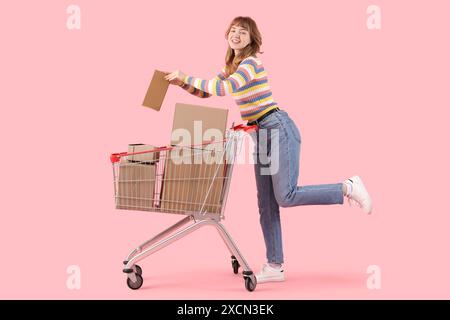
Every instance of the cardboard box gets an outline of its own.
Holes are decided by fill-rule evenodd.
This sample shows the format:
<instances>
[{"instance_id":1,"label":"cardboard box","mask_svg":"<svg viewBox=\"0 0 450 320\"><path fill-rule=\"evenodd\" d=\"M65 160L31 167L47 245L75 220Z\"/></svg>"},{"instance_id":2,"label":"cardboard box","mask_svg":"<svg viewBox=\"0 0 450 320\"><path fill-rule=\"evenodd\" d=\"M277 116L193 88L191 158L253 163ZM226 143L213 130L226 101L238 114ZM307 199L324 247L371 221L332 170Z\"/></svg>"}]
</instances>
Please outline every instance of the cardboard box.
<instances>
[{"instance_id":1,"label":"cardboard box","mask_svg":"<svg viewBox=\"0 0 450 320\"><path fill-rule=\"evenodd\" d=\"M210 140L210 134L215 132L210 130L218 130L223 139L227 123L228 110L227 109L195 105L176 103L173 121L172 130L171 144L175 145L180 143L188 145L196 144L201 144L205 140ZM178 129L183 129L188 131L191 137L190 141L180 141L177 136L174 136L174 132Z\"/></svg>"},{"instance_id":2,"label":"cardboard box","mask_svg":"<svg viewBox=\"0 0 450 320\"><path fill-rule=\"evenodd\" d=\"M155 70L150 84L143 102L143 106L152 108L157 111L160 110L165 97L167 91L170 84L169 81L165 80L164 77L168 73L157 70Z\"/></svg>"},{"instance_id":3,"label":"cardboard box","mask_svg":"<svg viewBox=\"0 0 450 320\"><path fill-rule=\"evenodd\" d=\"M170 157L165 161L164 176L163 180L161 204L161 209L175 213L197 212L220 213L221 209L223 187L225 180L225 165L222 163L194 163L194 159L200 157L212 159L211 151L207 150L195 150L195 155L191 155L192 163L188 164L183 163L179 164Z\"/></svg>"},{"instance_id":4,"label":"cardboard box","mask_svg":"<svg viewBox=\"0 0 450 320\"><path fill-rule=\"evenodd\" d=\"M119 209L133 210L154 211L155 188L156 166L155 164L150 164L132 163L122 159L119 165L116 200L116 208Z\"/></svg>"},{"instance_id":5,"label":"cardboard box","mask_svg":"<svg viewBox=\"0 0 450 320\"><path fill-rule=\"evenodd\" d=\"M195 177L195 167L191 164L180 164L173 162L169 157L165 162L164 172L160 204L161 210L181 214L188 212L195 211L195 204L192 203L192 195L194 191L192 182Z\"/></svg>"},{"instance_id":6,"label":"cardboard box","mask_svg":"<svg viewBox=\"0 0 450 320\"><path fill-rule=\"evenodd\" d=\"M190 163L178 163L180 159L178 147L168 155L165 161L164 180L161 195L161 210L175 213L194 212L200 212L206 197L206 203L202 210L211 213L220 213L224 180L225 166L222 155L224 142L214 144L215 153L210 151L210 146L201 146L202 140L210 140L210 136L204 134L213 131L209 129L215 129L221 136L222 141L226 129L228 110L224 109L177 103L176 105L172 132L178 129L185 129L190 135L190 141L180 141L177 136L172 136L171 144L195 145L191 148L187 147L183 148L186 153L184 159L189 159Z\"/></svg>"},{"instance_id":7,"label":"cardboard box","mask_svg":"<svg viewBox=\"0 0 450 320\"><path fill-rule=\"evenodd\" d=\"M214 162L210 163L194 164L196 172L195 172L197 179L192 180L193 188L192 200L196 205L195 211L198 212L201 210L211 213L220 213L222 204L222 195L225 178L225 164L221 162L217 163ZM214 160L217 156L217 160L219 160L219 155L212 155L210 150L202 150L202 157L207 160Z\"/></svg>"},{"instance_id":8,"label":"cardboard box","mask_svg":"<svg viewBox=\"0 0 450 320\"><path fill-rule=\"evenodd\" d=\"M130 153L145 152L146 153L137 154L126 157L126 159L130 162L137 162L145 164L151 164L156 162L159 158L159 152L147 152L144 151L148 151L156 149L158 147L150 145L140 143L138 144L129 144L128 147L128 153Z\"/></svg>"}]
</instances>

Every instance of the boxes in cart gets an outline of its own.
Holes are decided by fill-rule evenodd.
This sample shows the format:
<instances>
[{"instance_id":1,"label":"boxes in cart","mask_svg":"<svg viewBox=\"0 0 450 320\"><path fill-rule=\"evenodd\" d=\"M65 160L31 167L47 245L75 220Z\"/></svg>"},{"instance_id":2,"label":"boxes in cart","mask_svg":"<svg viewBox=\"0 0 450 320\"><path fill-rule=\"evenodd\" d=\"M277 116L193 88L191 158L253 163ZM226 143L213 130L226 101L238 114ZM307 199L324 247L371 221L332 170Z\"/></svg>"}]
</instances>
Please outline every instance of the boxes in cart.
<instances>
[{"instance_id":1,"label":"boxes in cart","mask_svg":"<svg viewBox=\"0 0 450 320\"><path fill-rule=\"evenodd\" d=\"M168 154L165 162L163 186L161 195L161 210L177 213L205 211L211 213L220 213L225 172L225 167L223 153L223 139L226 127L228 110L224 109L177 103L173 123L171 145L181 145L185 147L176 147ZM204 140L208 141L215 137L215 144L203 145Z\"/></svg>"},{"instance_id":2,"label":"boxes in cart","mask_svg":"<svg viewBox=\"0 0 450 320\"><path fill-rule=\"evenodd\" d=\"M138 143L136 144L129 144L128 147L128 153L132 155L126 156L126 160L130 162L137 162L147 164L151 164L156 162L159 158L159 152L152 151L158 147L146 144ZM138 153L136 154L133 153Z\"/></svg>"},{"instance_id":3,"label":"boxes in cart","mask_svg":"<svg viewBox=\"0 0 450 320\"><path fill-rule=\"evenodd\" d=\"M191 163L179 163L179 156L175 153L171 154L165 161L164 176L162 190L161 205L161 209L175 213L197 212L220 213L222 201L222 194L225 177L225 166L221 161L209 163L202 162L195 163L196 158L210 159L215 157L211 155L211 151L202 149L193 150L189 148L184 149L193 153L190 157Z\"/></svg>"},{"instance_id":4,"label":"boxes in cart","mask_svg":"<svg viewBox=\"0 0 450 320\"><path fill-rule=\"evenodd\" d=\"M116 209L137 210L151 211L155 206L155 194L157 190L155 190L156 182L157 162L159 158L159 153L151 151L157 147L151 145L139 143L140 144L129 144L128 149L128 155L122 157L119 164L117 180Z\"/></svg>"},{"instance_id":5,"label":"boxes in cart","mask_svg":"<svg viewBox=\"0 0 450 320\"><path fill-rule=\"evenodd\" d=\"M223 148L215 153L208 150L203 150L199 155L203 160L203 164L195 165L197 172L196 172L198 179L193 181L195 193L194 199L198 209L194 211L199 211L213 213L220 213L222 204L222 195L225 178L225 165L223 162Z\"/></svg>"},{"instance_id":6,"label":"boxes in cart","mask_svg":"<svg viewBox=\"0 0 450 320\"><path fill-rule=\"evenodd\" d=\"M156 164L143 164L124 161L120 163L118 170L116 201L116 208L118 209L151 211L154 208L155 192Z\"/></svg>"}]
</instances>

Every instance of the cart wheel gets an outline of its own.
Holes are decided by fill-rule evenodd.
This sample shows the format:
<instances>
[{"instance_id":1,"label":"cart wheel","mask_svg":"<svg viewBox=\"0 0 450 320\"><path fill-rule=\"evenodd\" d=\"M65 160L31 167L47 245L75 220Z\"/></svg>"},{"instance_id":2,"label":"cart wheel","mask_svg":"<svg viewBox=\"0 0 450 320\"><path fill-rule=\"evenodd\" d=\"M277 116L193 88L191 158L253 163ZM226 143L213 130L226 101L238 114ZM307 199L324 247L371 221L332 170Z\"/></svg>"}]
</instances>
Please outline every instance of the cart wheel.
<instances>
[{"instance_id":1,"label":"cart wheel","mask_svg":"<svg viewBox=\"0 0 450 320\"><path fill-rule=\"evenodd\" d=\"M234 258L232 256L232 266L234 274L238 274L240 265L238 261Z\"/></svg>"},{"instance_id":2,"label":"cart wheel","mask_svg":"<svg viewBox=\"0 0 450 320\"><path fill-rule=\"evenodd\" d=\"M139 265L135 265L135 270L138 275L142 275L142 269Z\"/></svg>"},{"instance_id":3,"label":"cart wheel","mask_svg":"<svg viewBox=\"0 0 450 320\"><path fill-rule=\"evenodd\" d=\"M252 277L244 277L245 281L245 285L246 289L250 292L254 291L256 287L257 281L255 276L250 276Z\"/></svg>"},{"instance_id":4,"label":"cart wheel","mask_svg":"<svg viewBox=\"0 0 450 320\"><path fill-rule=\"evenodd\" d=\"M142 285L143 283L143 279L141 275L136 273L135 275L136 279L136 282L134 282L129 278L127 278L127 284L129 288L135 290L139 289Z\"/></svg>"}]
</instances>

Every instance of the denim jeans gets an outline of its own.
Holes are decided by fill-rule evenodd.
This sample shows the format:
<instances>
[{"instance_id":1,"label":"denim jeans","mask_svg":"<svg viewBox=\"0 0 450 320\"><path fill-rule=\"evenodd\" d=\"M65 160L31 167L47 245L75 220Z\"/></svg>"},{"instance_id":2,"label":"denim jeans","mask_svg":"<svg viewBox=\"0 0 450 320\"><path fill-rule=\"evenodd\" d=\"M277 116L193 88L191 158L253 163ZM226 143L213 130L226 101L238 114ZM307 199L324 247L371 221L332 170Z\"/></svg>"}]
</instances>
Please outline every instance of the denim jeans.
<instances>
[{"instance_id":1,"label":"denim jeans","mask_svg":"<svg viewBox=\"0 0 450 320\"><path fill-rule=\"evenodd\" d=\"M305 205L319 205L342 204L343 200L342 183L301 186L297 186L299 171L299 165L301 138L298 128L285 111L281 110L270 114L259 123L259 130L251 135L255 144L255 163L254 167L256 180L258 204L260 216L260 222L265 242L267 259L268 263L284 263L283 255L282 238L279 207L289 207Z\"/></svg>"}]
</instances>

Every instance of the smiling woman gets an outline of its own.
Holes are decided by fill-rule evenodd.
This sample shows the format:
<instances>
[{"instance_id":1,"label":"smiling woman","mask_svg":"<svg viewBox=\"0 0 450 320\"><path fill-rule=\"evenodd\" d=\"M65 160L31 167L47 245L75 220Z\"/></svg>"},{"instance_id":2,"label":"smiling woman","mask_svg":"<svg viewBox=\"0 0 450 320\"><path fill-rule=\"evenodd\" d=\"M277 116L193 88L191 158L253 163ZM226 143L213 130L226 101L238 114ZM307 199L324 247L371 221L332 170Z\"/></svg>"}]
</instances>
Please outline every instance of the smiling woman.
<instances>
[{"instance_id":1,"label":"smiling woman","mask_svg":"<svg viewBox=\"0 0 450 320\"><path fill-rule=\"evenodd\" d=\"M266 70L257 55L262 44L262 38L254 20L249 17L236 17L230 24L225 34L228 45L224 67L215 78L208 80L186 75L178 70L167 75L166 80L179 85L190 93L203 98L213 95L222 96L229 94L233 96L240 111L242 119L252 125L258 126L258 134L252 135L255 143L257 157L254 168L260 217L260 222L265 241L267 262L256 276L258 283L286 280L282 265L284 261L279 207L291 207L305 205L320 205L343 204L345 195L351 201L355 201L366 213L370 213L372 209L371 199L360 177L354 176L340 183L302 186L298 186L299 166L301 138L298 128L286 111L280 109L277 103L273 98Z\"/></svg>"},{"instance_id":2,"label":"smiling woman","mask_svg":"<svg viewBox=\"0 0 450 320\"><path fill-rule=\"evenodd\" d=\"M242 27L238 26L232 26L230 31L228 34L228 41L231 49L233 49L236 55L239 56L242 49L244 49L251 41L249 33L247 29L247 28Z\"/></svg>"}]
</instances>

